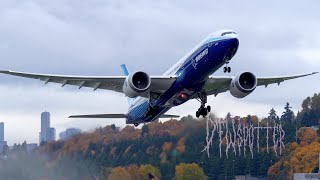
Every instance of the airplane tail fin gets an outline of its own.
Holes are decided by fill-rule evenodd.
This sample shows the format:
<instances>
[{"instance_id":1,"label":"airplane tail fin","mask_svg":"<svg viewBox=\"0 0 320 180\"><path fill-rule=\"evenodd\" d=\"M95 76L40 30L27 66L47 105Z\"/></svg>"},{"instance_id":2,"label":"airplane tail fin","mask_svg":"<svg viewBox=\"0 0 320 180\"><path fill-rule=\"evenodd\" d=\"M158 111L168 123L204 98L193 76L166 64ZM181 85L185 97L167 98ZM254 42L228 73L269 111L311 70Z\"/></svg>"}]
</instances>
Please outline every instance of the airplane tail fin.
<instances>
[{"instance_id":1,"label":"airplane tail fin","mask_svg":"<svg viewBox=\"0 0 320 180\"><path fill-rule=\"evenodd\" d=\"M121 67L124 75L127 76L129 75L129 73L128 69L125 64L122 64Z\"/></svg>"},{"instance_id":2,"label":"airplane tail fin","mask_svg":"<svg viewBox=\"0 0 320 180\"><path fill-rule=\"evenodd\" d=\"M126 65L124 64L122 64L121 67L124 75L127 76L129 75L129 71ZM132 101L136 98L129 98L128 96L127 100L128 98L128 103L130 107L132 105Z\"/></svg>"}]
</instances>

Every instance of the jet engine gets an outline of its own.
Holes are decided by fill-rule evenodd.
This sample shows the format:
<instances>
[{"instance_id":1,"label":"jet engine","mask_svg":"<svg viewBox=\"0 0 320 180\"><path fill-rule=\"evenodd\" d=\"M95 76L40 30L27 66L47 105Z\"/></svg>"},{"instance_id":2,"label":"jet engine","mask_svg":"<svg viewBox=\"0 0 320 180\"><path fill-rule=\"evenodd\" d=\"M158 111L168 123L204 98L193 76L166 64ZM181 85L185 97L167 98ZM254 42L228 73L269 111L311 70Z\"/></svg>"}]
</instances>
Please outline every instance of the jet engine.
<instances>
[{"instance_id":1,"label":"jet engine","mask_svg":"<svg viewBox=\"0 0 320 180\"><path fill-rule=\"evenodd\" d=\"M142 71L137 71L133 73L130 73L128 77L126 79L123 86L123 91L125 95L131 98L133 98L139 96L147 96L147 92L149 88L151 83L151 79L148 74Z\"/></svg>"},{"instance_id":2,"label":"jet engine","mask_svg":"<svg viewBox=\"0 0 320 180\"><path fill-rule=\"evenodd\" d=\"M230 92L232 95L233 96L237 98L242 98L248 95L253 92L257 85L257 80L255 76L255 75L250 72L243 72L243 73L236 75L232 80L230 86Z\"/></svg>"}]
</instances>

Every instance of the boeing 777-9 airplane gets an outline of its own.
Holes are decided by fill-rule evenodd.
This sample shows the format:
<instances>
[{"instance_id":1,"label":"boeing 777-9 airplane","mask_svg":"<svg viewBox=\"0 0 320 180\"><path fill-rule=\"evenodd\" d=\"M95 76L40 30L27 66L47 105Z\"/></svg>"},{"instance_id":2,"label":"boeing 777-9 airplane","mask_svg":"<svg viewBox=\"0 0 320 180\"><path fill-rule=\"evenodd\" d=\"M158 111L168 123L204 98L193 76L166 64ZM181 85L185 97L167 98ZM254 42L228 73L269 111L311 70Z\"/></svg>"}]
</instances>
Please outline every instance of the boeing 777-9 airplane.
<instances>
[{"instance_id":1,"label":"boeing 777-9 airplane","mask_svg":"<svg viewBox=\"0 0 320 180\"><path fill-rule=\"evenodd\" d=\"M129 100L129 111L125 114L103 114L81 115L69 116L73 118L125 118L127 124L133 124L137 126L141 123L150 122L160 118L180 117L173 115L164 115L170 108L180 105L191 99L198 99L201 103L200 108L195 112L196 117L205 116L211 111L211 107L206 105L208 95L215 95L229 90L232 96L238 98L242 98L253 92L257 86L267 86L274 83L280 84L283 81L315 74L316 72L305 74L289 76L271 77L256 77L252 72L243 72L233 76L217 76L211 75L223 66L223 71L230 74L231 68L227 65L236 53L239 45L238 35L235 31L229 30L221 30L211 34L181 59L161 76L150 76L146 73L142 71L129 72L126 66L122 65L124 76L72 76L58 75L40 74L9 71L0 71L1 73L43 80L46 84L50 82L59 83L63 86L68 85L78 86L79 88L86 87L93 88L93 90L100 89L111 90L125 94Z\"/></svg>"}]
</instances>

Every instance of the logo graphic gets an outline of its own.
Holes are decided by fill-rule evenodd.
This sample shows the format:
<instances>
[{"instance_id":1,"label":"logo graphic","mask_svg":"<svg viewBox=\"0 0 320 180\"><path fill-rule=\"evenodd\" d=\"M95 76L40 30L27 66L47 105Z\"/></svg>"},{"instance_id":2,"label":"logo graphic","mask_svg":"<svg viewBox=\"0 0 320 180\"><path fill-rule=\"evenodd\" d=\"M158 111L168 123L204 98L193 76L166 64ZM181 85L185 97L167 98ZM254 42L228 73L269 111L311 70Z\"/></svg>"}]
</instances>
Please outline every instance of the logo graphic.
<instances>
[{"instance_id":1,"label":"logo graphic","mask_svg":"<svg viewBox=\"0 0 320 180\"><path fill-rule=\"evenodd\" d=\"M218 136L220 152L220 158L222 158L223 151L222 153L223 145L225 148L225 154L228 159L229 150L233 150L234 155L239 155L243 154L246 158L246 151L249 150L253 159L253 154L254 147L257 147L257 151L260 152L260 134L266 134L265 141L266 146L265 148L269 154L269 147L273 149L275 155L281 154L284 148L284 139L285 133L280 122L278 123L275 121L271 122L267 122L266 126L260 126L260 122L255 126L251 123L240 123L240 121L236 121L233 119L230 121L219 119L214 119L206 118L206 129L207 133L206 140L206 144L202 152L206 151L209 159L210 155L210 147L215 143L213 143L215 135ZM269 136L273 137L271 143L273 144L269 145Z\"/></svg>"}]
</instances>

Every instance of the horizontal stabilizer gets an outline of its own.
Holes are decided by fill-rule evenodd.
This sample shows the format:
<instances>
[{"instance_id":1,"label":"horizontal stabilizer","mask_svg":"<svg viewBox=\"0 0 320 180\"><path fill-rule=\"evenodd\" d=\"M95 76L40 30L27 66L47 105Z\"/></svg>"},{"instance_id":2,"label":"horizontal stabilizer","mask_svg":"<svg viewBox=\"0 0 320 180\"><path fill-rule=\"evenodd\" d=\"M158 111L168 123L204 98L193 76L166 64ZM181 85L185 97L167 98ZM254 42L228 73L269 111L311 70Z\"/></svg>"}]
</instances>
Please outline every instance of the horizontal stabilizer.
<instances>
[{"instance_id":1,"label":"horizontal stabilizer","mask_svg":"<svg viewBox=\"0 0 320 180\"><path fill-rule=\"evenodd\" d=\"M162 115L158 118L178 118L181 116L175 115L169 115L163 114L165 115Z\"/></svg>"},{"instance_id":2,"label":"horizontal stabilizer","mask_svg":"<svg viewBox=\"0 0 320 180\"><path fill-rule=\"evenodd\" d=\"M126 114L93 114L91 115L74 115L68 117L70 118L126 118L129 116ZM162 115L158 118L178 118L181 116L175 115Z\"/></svg>"},{"instance_id":3,"label":"horizontal stabilizer","mask_svg":"<svg viewBox=\"0 0 320 180\"><path fill-rule=\"evenodd\" d=\"M125 114L93 114L91 115L74 115L68 117L70 118L127 118L127 115Z\"/></svg>"}]
</instances>

